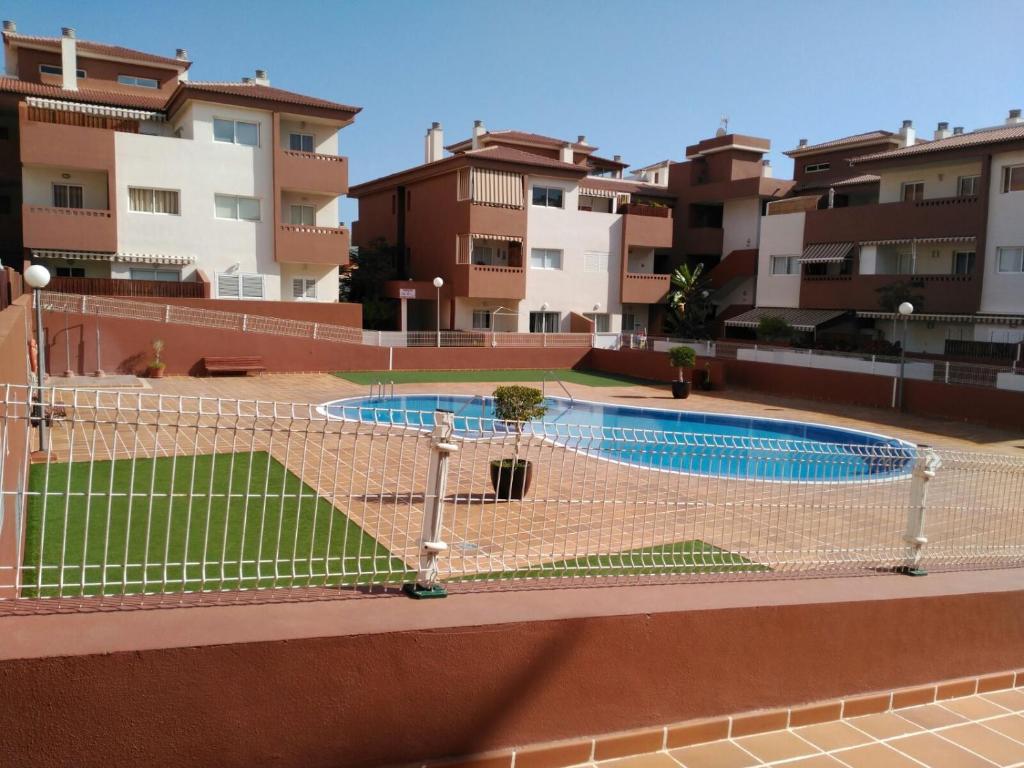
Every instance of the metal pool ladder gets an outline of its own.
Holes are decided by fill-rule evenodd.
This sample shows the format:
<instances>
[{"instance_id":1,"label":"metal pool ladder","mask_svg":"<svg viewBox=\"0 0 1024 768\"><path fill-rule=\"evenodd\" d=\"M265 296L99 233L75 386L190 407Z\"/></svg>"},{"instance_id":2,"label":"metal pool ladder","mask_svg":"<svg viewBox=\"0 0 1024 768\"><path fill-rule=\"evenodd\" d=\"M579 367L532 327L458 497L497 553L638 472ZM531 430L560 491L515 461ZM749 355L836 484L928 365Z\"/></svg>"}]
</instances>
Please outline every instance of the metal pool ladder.
<instances>
[{"instance_id":1,"label":"metal pool ladder","mask_svg":"<svg viewBox=\"0 0 1024 768\"><path fill-rule=\"evenodd\" d=\"M486 402L484 396L480 395L473 395L455 414L456 417L460 415L475 402L479 399L480 405L480 417L481 423L480 428L483 429L483 422L486 417Z\"/></svg>"},{"instance_id":2,"label":"metal pool ladder","mask_svg":"<svg viewBox=\"0 0 1024 768\"><path fill-rule=\"evenodd\" d=\"M382 379L375 382L371 382L370 387L369 397L372 401L375 397L383 398L387 396L387 392L385 383ZM390 396L394 397L395 393L394 388L394 381L390 381Z\"/></svg>"},{"instance_id":3,"label":"metal pool ladder","mask_svg":"<svg viewBox=\"0 0 1024 768\"><path fill-rule=\"evenodd\" d=\"M546 384L549 377L555 382L559 384L570 401L570 406L574 406L575 402L573 395L568 389L562 379L552 371L548 371L544 376L542 383L542 396L546 397Z\"/></svg>"}]
</instances>

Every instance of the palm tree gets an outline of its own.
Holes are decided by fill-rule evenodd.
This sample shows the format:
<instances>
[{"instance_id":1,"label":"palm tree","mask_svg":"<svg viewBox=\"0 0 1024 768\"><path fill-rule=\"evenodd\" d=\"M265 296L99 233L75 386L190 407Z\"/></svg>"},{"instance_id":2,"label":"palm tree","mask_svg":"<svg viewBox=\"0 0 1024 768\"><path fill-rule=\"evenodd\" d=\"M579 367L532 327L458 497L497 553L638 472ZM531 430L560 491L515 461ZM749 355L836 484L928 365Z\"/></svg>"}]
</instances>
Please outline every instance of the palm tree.
<instances>
[{"instance_id":1,"label":"palm tree","mask_svg":"<svg viewBox=\"0 0 1024 768\"><path fill-rule=\"evenodd\" d=\"M703 264L699 263L691 269L688 264L682 264L671 274L671 284L674 289L668 296L669 321L674 331L686 336L697 338L706 335L706 323L710 309L706 287L708 280L703 275Z\"/></svg>"}]
</instances>

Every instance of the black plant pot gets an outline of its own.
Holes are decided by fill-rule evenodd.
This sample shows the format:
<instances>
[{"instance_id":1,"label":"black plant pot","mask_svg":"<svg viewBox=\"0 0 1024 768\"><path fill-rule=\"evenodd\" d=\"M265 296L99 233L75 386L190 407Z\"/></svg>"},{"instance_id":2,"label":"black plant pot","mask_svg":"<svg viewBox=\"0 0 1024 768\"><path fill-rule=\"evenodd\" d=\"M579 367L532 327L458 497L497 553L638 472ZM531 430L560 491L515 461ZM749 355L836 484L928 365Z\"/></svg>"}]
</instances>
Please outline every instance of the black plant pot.
<instances>
[{"instance_id":1,"label":"black plant pot","mask_svg":"<svg viewBox=\"0 0 1024 768\"><path fill-rule=\"evenodd\" d=\"M530 488L532 477L532 462L521 459L504 459L491 461L490 472L492 486L499 501L522 500Z\"/></svg>"},{"instance_id":2,"label":"black plant pot","mask_svg":"<svg viewBox=\"0 0 1024 768\"><path fill-rule=\"evenodd\" d=\"M672 393L674 398L679 399L684 399L689 396L691 389L691 383L686 381L674 381L672 384Z\"/></svg>"}]
</instances>

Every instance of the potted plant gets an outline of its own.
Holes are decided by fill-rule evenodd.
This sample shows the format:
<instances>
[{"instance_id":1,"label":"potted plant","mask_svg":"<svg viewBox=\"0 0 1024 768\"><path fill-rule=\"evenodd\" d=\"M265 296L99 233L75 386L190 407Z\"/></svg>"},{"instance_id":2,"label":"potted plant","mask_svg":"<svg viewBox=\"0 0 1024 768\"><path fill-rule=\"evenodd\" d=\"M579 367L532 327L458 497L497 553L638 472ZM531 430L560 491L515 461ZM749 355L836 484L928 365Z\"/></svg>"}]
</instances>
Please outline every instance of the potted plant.
<instances>
[{"instance_id":1,"label":"potted plant","mask_svg":"<svg viewBox=\"0 0 1024 768\"><path fill-rule=\"evenodd\" d=\"M686 398L690 395L691 383L684 378L684 369L692 369L696 360L696 353L692 348L685 346L676 346L669 350L670 363L678 369L678 380L672 383L672 393L674 398L679 399Z\"/></svg>"},{"instance_id":2,"label":"potted plant","mask_svg":"<svg viewBox=\"0 0 1024 768\"><path fill-rule=\"evenodd\" d=\"M165 346L164 341L160 339L154 339L151 345L154 355L153 360L147 365L147 370L149 378L162 378L166 365L161 358L161 354Z\"/></svg>"},{"instance_id":3,"label":"potted plant","mask_svg":"<svg viewBox=\"0 0 1024 768\"><path fill-rule=\"evenodd\" d=\"M524 498L530 486L532 478L532 462L520 458L522 434L524 423L543 417L547 409L543 404L543 393L537 388L513 385L497 387L493 394L495 401L495 418L515 433L515 446L513 458L498 459L491 462L490 471L492 485L498 499L503 500L520 499Z\"/></svg>"},{"instance_id":4,"label":"potted plant","mask_svg":"<svg viewBox=\"0 0 1024 768\"><path fill-rule=\"evenodd\" d=\"M700 384L702 390L709 391L712 389L712 371L711 364L709 361L705 363L703 375Z\"/></svg>"}]
</instances>

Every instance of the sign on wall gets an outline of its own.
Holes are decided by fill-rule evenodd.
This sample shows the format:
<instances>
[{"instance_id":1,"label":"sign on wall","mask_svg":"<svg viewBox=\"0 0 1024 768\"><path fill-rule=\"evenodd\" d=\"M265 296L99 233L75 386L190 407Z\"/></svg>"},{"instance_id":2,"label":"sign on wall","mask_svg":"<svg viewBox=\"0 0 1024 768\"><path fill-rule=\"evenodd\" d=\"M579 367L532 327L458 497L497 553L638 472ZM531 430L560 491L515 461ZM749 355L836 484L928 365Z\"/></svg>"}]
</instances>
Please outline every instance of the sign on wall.
<instances>
[{"instance_id":1,"label":"sign on wall","mask_svg":"<svg viewBox=\"0 0 1024 768\"><path fill-rule=\"evenodd\" d=\"M399 288L399 299L416 299L416 288Z\"/></svg>"}]
</instances>

